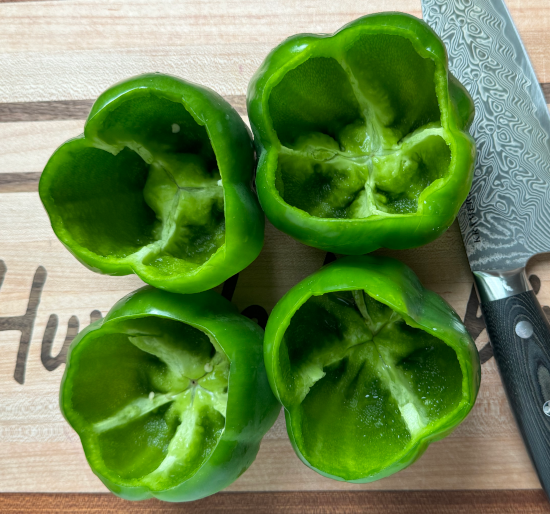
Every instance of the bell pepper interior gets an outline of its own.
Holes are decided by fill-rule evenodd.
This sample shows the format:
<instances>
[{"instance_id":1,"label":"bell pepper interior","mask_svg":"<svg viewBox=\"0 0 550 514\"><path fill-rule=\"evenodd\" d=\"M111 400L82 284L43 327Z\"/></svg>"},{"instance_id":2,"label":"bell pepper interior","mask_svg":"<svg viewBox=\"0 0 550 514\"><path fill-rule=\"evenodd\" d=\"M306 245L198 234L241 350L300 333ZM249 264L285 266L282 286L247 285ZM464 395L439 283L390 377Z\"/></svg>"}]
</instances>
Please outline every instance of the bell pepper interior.
<instances>
[{"instance_id":1,"label":"bell pepper interior","mask_svg":"<svg viewBox=\"0 0 550 514\"><path fill-rule=\"evenodd\" d=\"M445 138L435 87L435 63L417 53L409 40L401 36L382 34L366 34L355 39L352 44L340 47L332 44L327 51L331 56L313 56L285 74L281 81L273 87L268 101L273 127L281 144L274 184L285 202L314 216L324 218L365 218L374 214L394 215L417 212L419 195L433 182L448 175L451 153Z\"/></svg>"},{"instance_id":2,"label":"bell pepper interior","mask_svg":"<svg viewBox=\"0 0 550 514\"><path fill-rule=\"evenodd\" d=\"M358 479L371 475L391 464L397 456L416 444L424 429L455 410L462 399L462 371L455 351L444 342L424 331L409 326L399 314L362 291L328 293L308 299L293 316L280 346L279 362L285 389L280 392L283 403L290 413L293 433L300 452L312 466L348 480Z\"/></svg>"},{"instance_id":3,"label":"bell pepper interior","mask_svg":"<svg viewBox=\"0 0 550 514\"><path fill-rule=\"evenodd\" d=\"M65 225L79 243L100 256L124 257L138 253L133 258L169 273L192 269L204 264L225 242L224 194L215 154L204 126L199 125L182 104L150 93L130 98L108 113L97 136L106 143L121 151L115 156L104 150L90 148L76 154L72 162L57 172L56 179L64 186L52 188L59 210L66 221Z\"/></svg>"},{"instance_id":4,"label":"bell pepper interior","mask_svg":"<svg viewBox=\"0 0 550 514\"><path fill-rule=\"evenodd\" d=\"M216 342L201 331L184 323L157 317L146 317L117 323L111 333L101 335L90 341L72 358L71 365L75 366L71 399L71 408L90 426L86 430L98 448L103 467L130 486L134 478L152 490L168 488L188 478L205 462L217 444L225 425L229 370L229 361Z\"/></svg>"},{"instance_id":5,"label":"bell pepper interior","mask_svg":"<svg viewBox=\"0 0 550 514\"><path fill-rule=\"evenodd\" d=\"M52 181L50 192L65 226L78 243L100 255L106 256L110 255L121 258L138 251L141 247L154 241L153 232L155 216L144 200L142 192L146 182L149 167L137 154L128 149L124 149L115 156L106 151L91 147L86 147L74 153L58 167Z\"/></svg>"}]
</instances>

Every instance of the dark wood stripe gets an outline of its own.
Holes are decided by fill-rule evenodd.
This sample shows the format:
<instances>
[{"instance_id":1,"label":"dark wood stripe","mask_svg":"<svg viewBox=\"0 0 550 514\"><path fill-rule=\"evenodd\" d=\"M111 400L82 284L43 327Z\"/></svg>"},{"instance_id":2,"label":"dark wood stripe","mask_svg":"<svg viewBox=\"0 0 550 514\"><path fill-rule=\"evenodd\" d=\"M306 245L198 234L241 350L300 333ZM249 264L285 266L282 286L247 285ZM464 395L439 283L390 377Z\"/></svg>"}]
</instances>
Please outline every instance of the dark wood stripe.
<instances>
[{"instance_id":1,"label":"dark wood stripe","mask_svg":"<svg viewBox=\"0 0 550 514\"><path fill-rule=\"evenodd\" d=\"M51 513L98 514L132 513L163 514L174 513L203 514L248 513L252 514L273 513L296 514L408 514L550 514L550 506L542 490L499 490L493 491L411 491L389 492L316 492L230 493L221 493L199 501L181 504L165 503L155 500L139 502L128 502L107 494L0 494L0 512L7 514Z\"/></svg>"},{"instance_id":2,"label":"dark wood stripe","mask_svg":"<svg viewBox=\"0 0 550 514\"><path fill-rule=\"evenodd\" d=\"M21 173L0 173L0 193L31 192L37 192L39 180L40 180L41 172L25 172Z\"/></svg>"},{"instance_id":3,"label":"dark wood stripe","mask_svg":"<svg viewBox=\"0 0 550 514\"><path fill-rule=\"evenodd\" d=\"M0 122L28 122L45 121L68 120L74 119L78 120L86 118L93 104L93 100L70 100L68 101L53 101L31 102L0 103Z\"/></svg>"},{"instance_id":4,"label":"dark wood stripe","mask_svg":"<svg viewBox=\"0 0 550 514\"><path fill-rule=\"evenodd\" d=\"M63 100L61 101L23 102L7 103L0 103L0 122L35 122L40 121L83 120L87 118L93 104L94 100ZM241 115L246 116L246 97L243 95L228 95L224 97L235 109Z\"/></svg>"},{"instance_id":5,"label":"dark wood stripe","mask_svg":"<svg viewBox=\"0 0 550 514\"><path fill-rule=\"evenodd\" d=\"M64 100L62 101L24 102L4 103L0 103L0 123L13 122L25 122L75 120L85 120L93 104L94 100ZM246 97L243 95L228 95L224 97L235 109L242 116L246 116ZM543 83L541 86L547 103L550 104L550 83Z\"/></svg>"},{"instance_id":6,"label":"dark wood stripe","mask_svg":"<svg viewBox=\"0 0 550 514\"><path fill-rule=\"evenodd\" d=\"M26 102L4 103L0 103L0 123L4 122L25 122L48 121L55 121L75 119L80 119L85 120L93 104L93 100L62 100L60 101ZM226 95L224 97L235 109L241 116L246 116L246 99L245 95ZM550 104L550 83L542 83L541 86L547 103Z\"/></svg>"}]
</instances>

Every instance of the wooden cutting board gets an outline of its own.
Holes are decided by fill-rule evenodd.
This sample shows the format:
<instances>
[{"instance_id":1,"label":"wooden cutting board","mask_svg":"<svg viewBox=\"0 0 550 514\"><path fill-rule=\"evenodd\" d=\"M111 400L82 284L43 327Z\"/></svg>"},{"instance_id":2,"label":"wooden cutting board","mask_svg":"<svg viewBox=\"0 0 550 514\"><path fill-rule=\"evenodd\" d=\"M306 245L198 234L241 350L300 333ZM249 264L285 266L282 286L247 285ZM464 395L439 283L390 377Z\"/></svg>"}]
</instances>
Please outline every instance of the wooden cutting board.
<instances>
[{"instance_id":1,"label":"wooden cutting board","mask_svg":"<svg viewBox=\"0 0 550 514\"><path fill-rule=\"evenodd\" d=\"M106 277L88 271L69 254L54 236L37 194L38 178L50 154L65 140L80 133L93 98L116 81L142 72L159 71L178 75L213 88L229 100L246 121L245 96L248 81L269 50L285 38L298 32L331 32L363 14L393 9L420 16L420 0L311 0L296 2L289 0L202 1L198 2L75 0L34 2L0 2L0 492L102 492L106 489L88 468L78 438L59 413L58 392L67 346L77 332L105 313L119 298L142 285L137 277ZM432 445L416 464L389 478L367 485L349 485L323 478L300 463L289 444L282 416L265 438L255 464L228 490L251 491L517 489L540 488L510 413L484 329L457 223L438 241L413 251L377 251L399 258L413 268L425 285L443 296L458 312L475 338L482 357L482 379L478 402L465 422L448 438ZM302 245L268 225L264 251L248 269L224 285L224 292L242 309L263 319L288 289L324 264L326 253ZM550 3L546 0L508 0L508 4L550 103ZM529 267L530 280L550 318L550 257L535 257Z\"/></svg>"}]
</instances>

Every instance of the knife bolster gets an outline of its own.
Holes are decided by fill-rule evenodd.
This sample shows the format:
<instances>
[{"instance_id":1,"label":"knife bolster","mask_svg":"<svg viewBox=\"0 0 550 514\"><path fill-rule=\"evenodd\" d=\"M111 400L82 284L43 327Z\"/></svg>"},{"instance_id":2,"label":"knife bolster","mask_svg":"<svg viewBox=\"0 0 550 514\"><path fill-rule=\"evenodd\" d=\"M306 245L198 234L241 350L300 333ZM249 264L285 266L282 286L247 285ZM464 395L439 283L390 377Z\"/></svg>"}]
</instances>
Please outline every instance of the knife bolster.
<instances>
[{"instance_id":1,"label":"knife bolster","mask_svg":"<svg viewBox=\"0 0 550 514\"><path fill-rule=\"evenodd\" d=\"M509 271L473 271L475 287L481 304L484 304L509 297L532 290L532 288L525 272L525 267Z\"/></svg>"}]
</instances>

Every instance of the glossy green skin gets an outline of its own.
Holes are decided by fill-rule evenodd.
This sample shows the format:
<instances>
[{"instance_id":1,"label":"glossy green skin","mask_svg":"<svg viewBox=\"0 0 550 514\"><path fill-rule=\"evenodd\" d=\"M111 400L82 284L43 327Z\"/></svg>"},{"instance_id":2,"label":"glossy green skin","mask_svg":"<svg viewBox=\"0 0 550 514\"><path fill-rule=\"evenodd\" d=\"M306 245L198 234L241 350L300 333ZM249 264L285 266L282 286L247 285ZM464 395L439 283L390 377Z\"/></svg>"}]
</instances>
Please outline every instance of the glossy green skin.
<instances>
[{"instance_id":1,"label":"glossy green skin","mask_svg":"<svg viewBox=\"0 0 550 514\"><path fill-rule=\"evenodd\" d=\"M264 217L252 186L255 158L251 134L239 115L225 100L212 90L175 77L156 73L142 75L120 82L103 93L94 104L86 123L83 135L68 141L57 149L42 172L39 188L40 197L48 213L54 232L71 253L88 268L96 272L114 275L136 274L147 283L172 292L195 293L215 287L250 264L258 255L263 245ZM223 213L225 217L225 235L221 232L215 245L196 262L187 262L174 255L166 265L151 265L143 255L144 246L154 247L155 239L152 235L155 213L144 202L142 193L148 165L156 158L159 148L177 157L182 152L196 153L199 143L185 142L184 130L191 136L209 140L211 160L215 158L223 186ZM146 102L153 98L164 103L157 109L151 108L141 121L126 112L125 116L133 121L127 124L120 114L132 102ZM176 108L188 117L187 127L175 135L170 127L170 116L176 116ZM160 260L177 251L193 253L193 241L182 249L174 248L160 253ZM179 212L185 216L194 216L198 210L192 205L187 206L182 203ZM209 214L201 213L201 223L208 222ZM167 202L157 196L152 198L160 205ZM115 170L117 159L126 161ZM121 177L125 170L133 166L134 170ZM151 144L147 148L148 138L157 138ZM87 152L96 152L88 159Z\"/></svg>"},{"instance_id":2,"label":"glossy green skin","mask_svg":"<svg viewBox=\"0 0 550 514\"><path fill-rule=\"evenodd\" d=\"M366 483L386 477L408 466L420 457L430 443L446 436L463 420L474 405L480 384L480 362L476 346L457 314L440 296L424 288L412 270L397 260L371 256L344 257L312 274L290 290L278 303L272 312L267 325L264 342L264 357L270 385L277 398L283 404L289 437L297 455L304 463L322 475L333 479L357 483ZM329 432L340 434L339 439L346 439L346 428L340 425L344 412L341 408L351 394L347 389L343 398L336 388L329 389L331 395L322 397L316 414L309 418L303 417L302 403L305 399L296 399L296 387L284 373L280 356L284 337L295 314L308 299L336 291L363 290L372 298L388 306L402 317L408 326L418 329L434 336L447 345L456 353L462 376L460 401L440 419L434 419L402 451L394 452L391 447L374 448L387 460L384 464L374 462L366 474L354 468L347 477L336 471L334 462L338 457L326 451L321 455L313 453L309 460L304 453L306 442L302 434L307 424L319 424L321 419L328 420ZM368 447L357 455L345 454L342 460L361 463L367 460L370 453ZM391 428L389 422L382 420L382 435ZM323 467L316 466L309 461L314 459L324 462ZM317 349L322 342L318 337L312 347ZM327 329L323 324L324 320L319 319L321 333ZM363 437L360 430L355 439Z\"/></svg>"},{"instance_id":3,"label":"glossy green skin","mask_svg":"<svg viewBox=\"0 0 550 514\"><path fill-rule=\"evenodd\" d=\"M421 246L439 237L453 222L471 187L475 157L475 144L467 130L473 120L474 104L466 90L449 72L446 50L442 42L429 26L417 18L399 13L380 13L359 18L331 35L300 34L288 38L269 54L250 82L247 97L247 106L259 158L256 182L260 203L269 220L279 229L307 245L342 254L355 255L367 253L381 247L403 249ZM270 100L273 90L289 72L313 57L332 57L337 60L344 59L344 52L360 37L367 34L400 36L410 41L415 51L423 58L432 60L435 66L435 90L441 116L441 122L451 154L451 161L446 178L431 183L418 197L418 210L414 212L389 215L378 211L362 219L314 216L284 200L276 186L276 172L282 143L275 129L270 110ZM295 103L287 99L289 112L298 112L303 103L311 102L321 113L325 108L323 101L335 102L333 94L315 102L316 93L308 95L309 85L300 83ZM421 92L422 86L416 92L410 83L401 84L401 91L412 96ZM326 107L336 116L343 110L331 104ZM399 62L391 62L388 66L399 66ZM287 126L294 122L290 119Z\"/></svg>"},{"instance_id":4,"label":"glossy green skin","mask_svg":"<svg viewBox=\"0 0 550 514\"><path fill-rule=\"evenodd\" d=\"M247 318L239 314L234 305L212 290L191 295L179 295L162 291L147 286L128 295L115 304L104 319L95 322L78 334L70 346L60 391L60 405L63 415L80 436L85 453L92 470L113 493L128 500L139 500L155 497L164 501L179 502L196 500L218 492L236 480L254 461L262 438L276 420L281 407L270 390L263 362L262 343L263 332L259 326ZM180 321L200 330L215 340L227 357L230 363L226 420L222 435L208 458L194 474L171 488L165 490L143 486L137 478L131 485L121 484L116 475L108 469L101 457L97 436L90 425L73 406L73 383L81 365L85 367L90 365L89 361L80 362L81 353L98 335L112 333L114 324L124 320L132 321L147 316L151 316ZM99 382L107 378L99 375L95 378Z\"/></svg>"}]
</instances>

